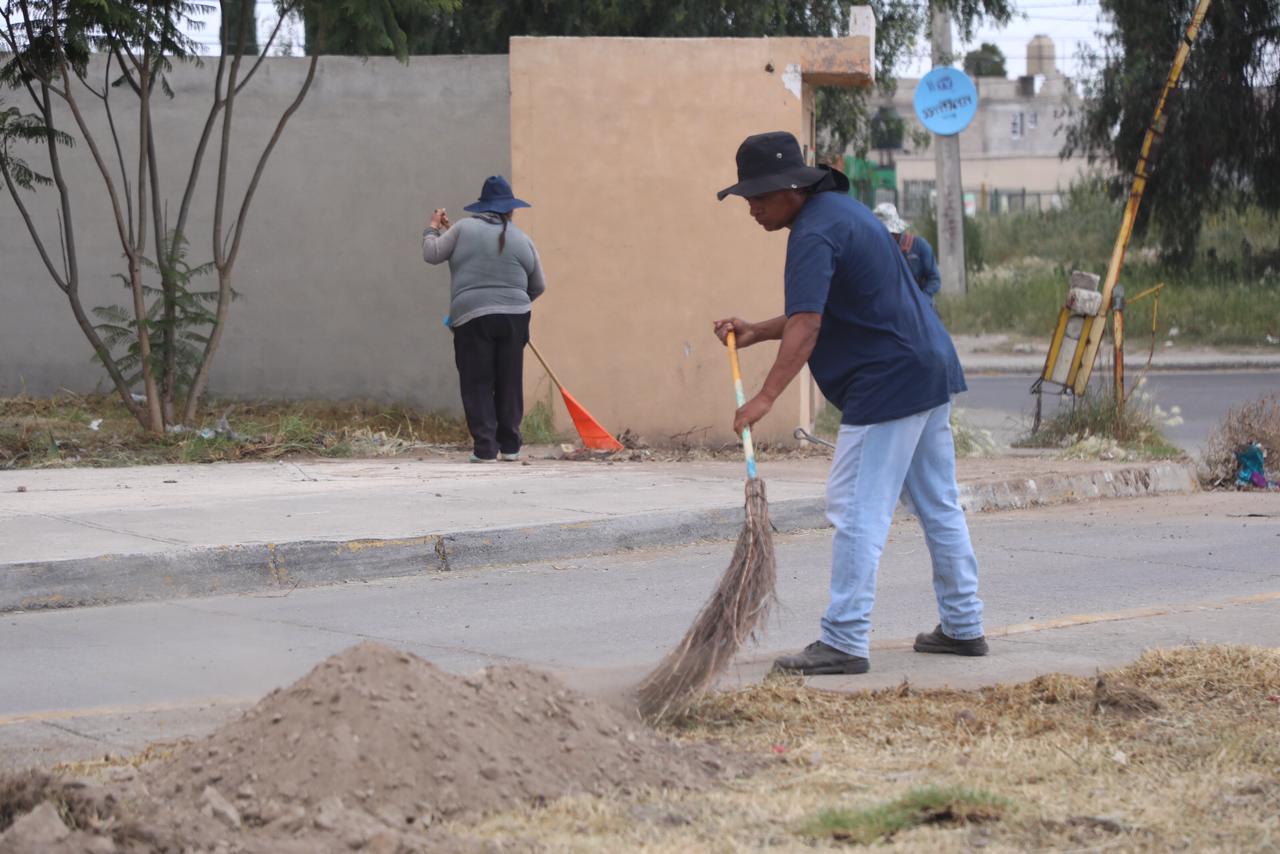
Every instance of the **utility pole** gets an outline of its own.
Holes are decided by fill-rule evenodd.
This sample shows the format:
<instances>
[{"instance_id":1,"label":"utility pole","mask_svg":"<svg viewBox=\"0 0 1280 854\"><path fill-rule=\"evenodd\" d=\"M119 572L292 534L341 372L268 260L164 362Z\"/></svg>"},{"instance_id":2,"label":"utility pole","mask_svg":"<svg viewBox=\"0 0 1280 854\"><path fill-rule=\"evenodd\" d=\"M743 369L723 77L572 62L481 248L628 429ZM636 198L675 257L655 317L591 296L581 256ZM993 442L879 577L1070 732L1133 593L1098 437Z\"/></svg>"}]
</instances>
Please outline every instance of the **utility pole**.
<instances>
[{"instance_id":1,"label":"utility pole","mask_svg":"<svg viewBox=\"0 0 1280 854\"><path fill-rule=\"evenodd\" d=\"M938 238L937 257L940 270L942 293L961 295L966 293L964 237L964 206L961 173L959 134L942 136L935 134L933 139L936 169L936 214ZM950 65L953 60L952 49L951 19L949 11L940 5L933 5L931 22L932 38L932 61L934 67Z\"/></svg>"}]
</instances>

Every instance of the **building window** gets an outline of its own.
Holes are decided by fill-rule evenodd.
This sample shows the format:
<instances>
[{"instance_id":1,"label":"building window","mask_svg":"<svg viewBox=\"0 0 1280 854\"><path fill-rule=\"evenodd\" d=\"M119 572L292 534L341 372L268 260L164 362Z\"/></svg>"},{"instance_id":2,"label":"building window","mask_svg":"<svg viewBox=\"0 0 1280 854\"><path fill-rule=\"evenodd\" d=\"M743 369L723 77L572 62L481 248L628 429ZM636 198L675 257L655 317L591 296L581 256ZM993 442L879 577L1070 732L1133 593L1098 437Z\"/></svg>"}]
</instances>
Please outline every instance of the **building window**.
<instances>
[{"instance_id":1,"label":"building window","mask_svg":"<svg viewBox=\"0 0 1280 854\"><path fill-rule=\"evenodd\" d=\"M931 180L903 180L903 198L898 202L902 214L907 217L922 217L926 215L932 210L935 191L935 182Z\"/></svg>"},{"instance_id":2,"label":"building window","mask_svg":"<svg viewBox=\"0 0 1280 854\"><path fill-rule=\"evenodd\" d=\"M1035 129L1038 125L1038 112L1032 111L1027 114L1027 127L1030 129Z\"/></svg>"},{"instance_id":3,"label":"building window","mask_svg":"<svg viewBox=\"0 0 1280 854\"><path fill-rule=\"evenodd\" d=\"M1020 112L1012 113L1011 130L1011 138L1016 139L1020 139L1023 137L1025 128L1024 121L1024 113Z\"/></svg>"}]
</instances>

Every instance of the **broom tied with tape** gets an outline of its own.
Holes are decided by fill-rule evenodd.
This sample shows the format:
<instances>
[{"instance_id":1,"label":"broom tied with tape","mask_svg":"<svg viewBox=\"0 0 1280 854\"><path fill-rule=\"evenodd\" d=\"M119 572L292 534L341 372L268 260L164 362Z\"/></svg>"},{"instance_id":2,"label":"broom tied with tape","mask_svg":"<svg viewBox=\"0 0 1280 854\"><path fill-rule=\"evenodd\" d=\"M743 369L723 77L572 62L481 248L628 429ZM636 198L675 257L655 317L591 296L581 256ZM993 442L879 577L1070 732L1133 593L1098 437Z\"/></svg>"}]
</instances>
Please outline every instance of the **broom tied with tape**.
<instances>
[{"instance_id":1,"label":"broom tied with tape","mask_svg":"<svg viewBox=\"0 0 1280 854\"><path fill-rule=\"evenodd\" d=\"M681 641L637 687L640 714L651 723L680 717L709 688L729 664L738 650L763 622L775 597L776 565L764 482L758 476L750 426L741 431L747 471L745 490L745 521L730 563L711 596ZM739 409L746 404L733 330L726 339Z\"/></svg>"}]
</instances>

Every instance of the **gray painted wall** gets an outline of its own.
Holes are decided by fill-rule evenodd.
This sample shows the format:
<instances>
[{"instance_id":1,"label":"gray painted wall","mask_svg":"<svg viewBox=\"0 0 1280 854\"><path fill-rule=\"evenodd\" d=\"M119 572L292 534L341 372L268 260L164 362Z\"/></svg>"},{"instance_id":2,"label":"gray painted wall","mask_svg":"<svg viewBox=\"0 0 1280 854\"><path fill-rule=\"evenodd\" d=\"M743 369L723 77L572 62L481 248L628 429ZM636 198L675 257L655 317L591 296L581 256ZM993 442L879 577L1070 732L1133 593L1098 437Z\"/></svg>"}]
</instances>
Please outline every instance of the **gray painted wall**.
<instances>
[{"instance_id":1,"label":"gray painted wall","mask_svg":"<svg viewBox=\"0 0 1280 854\"><path fill-rule=\"evenodd\" d=\"M417 57L406 67L390 59L325 58L304 104L285 131L258 189L233 283L239 292L211 375L210 392L218 397L405 401L431 409L460 410L450 336L440 322L448 307L448 267L430 267L421 261L420 239L433 207L446 206L456 220L490 173L511 174L508 64L505 56ZM12 200L0 193L0 395L112 388L60 294L42 265ZM68 181L78 201L76 223L85 307L128 302L128 292L112 275L126 269L100 176L82 144L67 153ZM211 95L215 62L181 68L171 75L177 97L155 101L163 183L175 212ZM229 187L242 191L264 142L304 77L307 59L269 58L236 105L235 125L240 143ZM206 162L189 229L192 264L211 258L213 160ZM54 193L25 194L56 253ZM90 120L106 130L101 107ZM212 290L217 278L198 280ZM37 166L39 153L23 152Z\"/></svg>"}]
</instances>

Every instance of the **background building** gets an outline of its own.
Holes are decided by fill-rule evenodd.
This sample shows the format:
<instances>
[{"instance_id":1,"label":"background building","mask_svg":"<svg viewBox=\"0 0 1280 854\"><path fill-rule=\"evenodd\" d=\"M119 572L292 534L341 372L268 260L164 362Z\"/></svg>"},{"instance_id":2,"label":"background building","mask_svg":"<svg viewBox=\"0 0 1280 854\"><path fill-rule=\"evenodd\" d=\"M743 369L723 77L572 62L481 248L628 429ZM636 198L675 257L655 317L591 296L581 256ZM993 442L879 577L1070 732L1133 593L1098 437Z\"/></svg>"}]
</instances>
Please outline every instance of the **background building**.
<instances>
[{"instance_id":1,"label":"background building","mask_svg":"<svg viewBox=\"0 0 1280 854\"><path fill-rule=\"evenodd\" d=\"M1015 78L979 77L975 79L979 97L978 113L960 137L963 182L967 213L1001 213L1031 209L1046 209L1060 204L1063 192L1088 169L1085 158L1061 159L1066 130L1079 100L1073 81L1057 71L1054 42L1048 36L1038 35L1027 46L1029 75ZM895 194L888 185L896 185L897 202L905 217L921 217L931 208L935 181L935 160L932 148L911 149L911 130L924 130L914 115L913 100L918 79L900 79L894 97L873 103L872 109L886 106L896 111L910 131L904 135L904 149L872 151L868 166L881 176L870 201L892 201ZM882 177L890 169L892 178Z\"/></svg>"}]
</instances>

